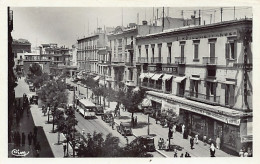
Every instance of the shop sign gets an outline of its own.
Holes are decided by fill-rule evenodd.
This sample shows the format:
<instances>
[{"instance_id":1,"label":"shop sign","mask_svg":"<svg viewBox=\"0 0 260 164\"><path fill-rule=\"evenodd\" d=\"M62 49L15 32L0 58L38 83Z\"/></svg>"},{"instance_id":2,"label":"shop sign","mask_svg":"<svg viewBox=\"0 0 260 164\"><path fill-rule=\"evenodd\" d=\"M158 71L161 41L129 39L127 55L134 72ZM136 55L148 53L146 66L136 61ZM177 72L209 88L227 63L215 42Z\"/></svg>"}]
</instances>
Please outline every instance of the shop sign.
<instances>
[{"instance_id":1,"label":"shop sign","mask_svg":"<svg viewBox=\"0 0 260 164\"><path fill-rule=\"evenodd\" d=\"M151 95L147 95L147 98L156 102L161 103L162 103L162 100L161 99Z\"/></svg>"},{"instance_id":2,"label":"shop sign","mask_svg":"<svg viewBox=\"0 0 260 164\"><path fill-rule=\"evenodd\" d=\"M248 135L246 136L241 136L241 143L252 142L253 140L253 136L252 135Z\"/></svg>"},{"instance_id":3,"label":"shop sign","mask_svg":"<svg viewBox=\"0 0 260 164\"><path fill-rule=\"evenodd\" d=\"M179 105L175 105L171 103L165 102L167 101L162 100L162 105L161 109L163 110L167 110L166 111L170 110L175 113L176 113L177 116L179 116Z\"/></svg>"},{"instance_id":4,"label":"shop sign","mask_svg":"<svg viewBox=\"0 0 260 164\"><path fill-rule=\"evenodd\" d=\"M236 126L240 125L240 119L236 119L227 117L223 115L207 111L197 108L184 108L184 109L200 114L207 116L220 121L226 123L234 125L238 125Z\"/></svg>"}]
</instances>

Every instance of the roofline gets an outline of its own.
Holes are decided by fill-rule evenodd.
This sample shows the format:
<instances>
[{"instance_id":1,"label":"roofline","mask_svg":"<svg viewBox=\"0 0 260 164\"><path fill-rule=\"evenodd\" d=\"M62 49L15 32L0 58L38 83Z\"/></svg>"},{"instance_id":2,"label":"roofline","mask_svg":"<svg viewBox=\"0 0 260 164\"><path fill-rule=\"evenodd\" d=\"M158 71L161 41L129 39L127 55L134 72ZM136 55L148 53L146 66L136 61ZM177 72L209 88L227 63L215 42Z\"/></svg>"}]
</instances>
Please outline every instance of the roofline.
<instances>
[{"instance_id":1,"label":"roofline","mask_svg":"<svg viewBox=\"0 0 260 164\"><path fill-rule=\"evenodd\" d=\"M213 28L222 27L232 24L233 25L235 25L243 23L252 23L252 19L251 18L248 18L239 20L234 20L228 21L215 23L211 24L203 25L194 26L183 29L174 28L177 30L171 31L167 31L159 33L144 35L146 36L137 36L136 38L137 40L140 39L150 38L158 36L165 36L165 35L181 33L186 32L194 32L194 30L201 30Z\"/></svg>"},{"instance_id":2,"label":"roofline","mask_svg":"<svg viewBox=\"0 0 260 164\"><path fill-rule=\"evenodd\" d=\"M99 36L99 34L95 34L95 35L88 36L80 39L77 39L77 41L88 39L92 38L96 36ZM100 33L103 34L105 33Z\"/></svg>"}]
</instances>

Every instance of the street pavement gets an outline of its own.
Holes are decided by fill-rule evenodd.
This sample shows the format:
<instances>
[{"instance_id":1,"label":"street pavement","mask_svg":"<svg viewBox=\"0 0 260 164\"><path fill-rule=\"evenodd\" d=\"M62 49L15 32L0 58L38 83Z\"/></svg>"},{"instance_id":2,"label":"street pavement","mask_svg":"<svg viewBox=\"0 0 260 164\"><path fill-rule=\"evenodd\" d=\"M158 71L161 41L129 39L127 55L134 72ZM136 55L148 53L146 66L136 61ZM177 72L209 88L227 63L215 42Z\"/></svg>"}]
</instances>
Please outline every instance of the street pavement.
<instances>
[{"instance_id":1,"label":"street pavement","mask_svg":"<svg viewBox=\"0 0 260 164\"><path fill-rule=\"evenodd\" d=\"M199 143L194 145L194 149L190 149L190 140L189 142L190 135L188 139L183 139L183 137L181 133L177 132L173 134L173 139L171 139L171 145L177 145L181 147L183 147L183 149L177 153L179 157L183 152L184 155L187 151L191 156L192 157L210 157L209 145L204 146L203 142L199 140ZM159 150L158 143L159 138L164 138L165 142L168 138L168 128L164 128L160 125L155 123L155 119L151 118L150 119L150 134L154 136L157 151L164 155L166 157L174 157L174 152L171 151ZM133 117L137 116L138 123L137 128L132 129L133 132L135 136L138 136L147 135L148 123L148 116L143 114L144 113L135 113ZM119 118L115 118L115 122L118 124L121 122L130 122L131 120L131 113L127 112L126 112L121 109L120 112L121 117ZM71 80L67 80L67 84L68 83L72 84L78 88L77 92L79 92L86 95L87 89L70 81ZM216 157L232 157L233 155L227 153L221 150L216 149L216 154L215 152ZM110 102L110 107L111 109L115 109L117 103L115 102ZM88 96L89 98L92 92L90 91L92 90L88 90Z\"/></svg>"}]
</instances>

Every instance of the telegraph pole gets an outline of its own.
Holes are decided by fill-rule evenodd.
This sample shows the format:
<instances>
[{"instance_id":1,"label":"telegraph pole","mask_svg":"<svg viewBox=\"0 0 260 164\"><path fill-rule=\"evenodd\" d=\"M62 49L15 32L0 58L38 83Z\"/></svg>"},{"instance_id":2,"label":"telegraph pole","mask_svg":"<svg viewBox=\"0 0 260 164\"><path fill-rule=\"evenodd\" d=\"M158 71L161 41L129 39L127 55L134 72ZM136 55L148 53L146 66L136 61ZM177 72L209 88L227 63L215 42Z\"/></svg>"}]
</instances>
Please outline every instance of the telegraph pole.
<instances>
[{"instance_id":1,"label":"telegraph pole","mask_svg":"<svg viewBox=\"0 0 260 164\"><path fill-rule=\"evenodd\" d=\"M164 6L163 9L163 14L162 27L163 27L162 30L164 30Z\"/></svg>"},{"instance_id":2,"label":"telegraph pole","mask_svg":"<svg viewBox=\"0 0 260 164\"><path fill-rule=\"evenodd\" d=\"M223 8L221 8L221 23L222 21Z\"/></svg>"},{"instance_id":3,"label":"telegraph pole","mask_svg":"<svg viewBox=\"0 0 260 164\"><path fill-rule=\"evenodd\" d=\"M199 9L199 25L201 25L201 19L200 14L201 14Z\"/></svg>"},{"instance_id":4,"label":"telegraph pole","mask_svg":"<svg viewBox=\"0 0 260 164\"><path fill-rule=\"evenodd\" d=\"M235 5L234 7L234 21L235 19Z\"/></svg>"}]
</instances>

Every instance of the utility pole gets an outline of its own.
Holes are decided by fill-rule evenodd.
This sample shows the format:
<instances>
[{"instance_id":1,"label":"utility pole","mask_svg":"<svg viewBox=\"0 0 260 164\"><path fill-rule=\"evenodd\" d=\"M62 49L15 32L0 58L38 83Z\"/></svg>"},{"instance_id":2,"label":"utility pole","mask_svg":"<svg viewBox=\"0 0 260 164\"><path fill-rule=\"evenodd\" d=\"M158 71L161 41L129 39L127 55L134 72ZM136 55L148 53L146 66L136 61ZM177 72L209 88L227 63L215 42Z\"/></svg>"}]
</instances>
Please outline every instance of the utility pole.
<instances>
[{"instance_id":1,"label":"utility pole","mask_svg":"<svg viewBox=\"0 0 260 164\"><path fill-rule=\"evenodd\" d=\"M152 22L154 22L154 6L153 9L153 15Z\"/></svg>"},{"instance_id":2,"label":"utility pole","mask_svg":"<svg viewBox=\"0 0 260 164\"><path fill-rule=\"evenodd\" d=\"M163 14L162 27L163 27L162 30L163 32L164 28L164 6L163 8Z\"/></svg>"},{"instance_id":3,"label":"utility pole","mask_svg":"<svg viewBox=\"0 0 260 164\"><path fill-rule=\"evenodd\" d=\"M201 25L201 19L200 14L201 14L199 9L199 25Z\"/></svg>"},{"instance_id":4,"label":"utility pole","mask_svg":"<svg viewBox=\"0 0 260 164\"><path fill-rule=\"evenodd\" d=\"M210 14L210 25L212 22L212 14Z\"/></svg>"},{"instance_id":5,"label":"utility pole","mask_svg":"<svg viewBox=\"0 0 260 164\"><path fill-rule=\"evenodd\" d=\"M183 14L184 14L183 10L181 10L181 11L181 16L183 20L184 16Z\"/></svg>"},{"instance_id":6,"label":"utility pole","mask_svg":"<svg viewBox=\"0 0 260 164\"><path fill-rule=\"evenodd\" d=\"M216 10L214 10L214 24L215 22L215 14Z\"/></svg>"},{"instance_id":7,"label":"utility pole","mask_svg":"<svg viewBox=\"0 0 260 164\"><path fill-rule=\"evenodd\" d=\"M157 18L155 19L158 19L158 11L159 9L157 7Z\"/></svg>"},{"instance_id":8,"label":"utility pole","mask_svg":"<svg viewBox=\"0 0 260 164\"><path fill-rule=\"evenodd\" d=\"M234 7L234 21L235 19L235 5Z\"/></svg>"},{"instance_id":9,"label":"utility pole","mask_svg":"<svg viewBox=\"0 0 260 164\"><path fill-rule=\"evenodd\" d=\"M122 9L122 27L123 25L123 7Z\"/></svg>"},{"instance_id":10,"label":"utility pole","mask_svg":"<svg viewBox=\"0 0 260 164\"><path fill-rule=\"evenodd\" d=\"M221 8L221 21L222 23L222 18L223 8Z\"/></svg>"}]
</instances>

